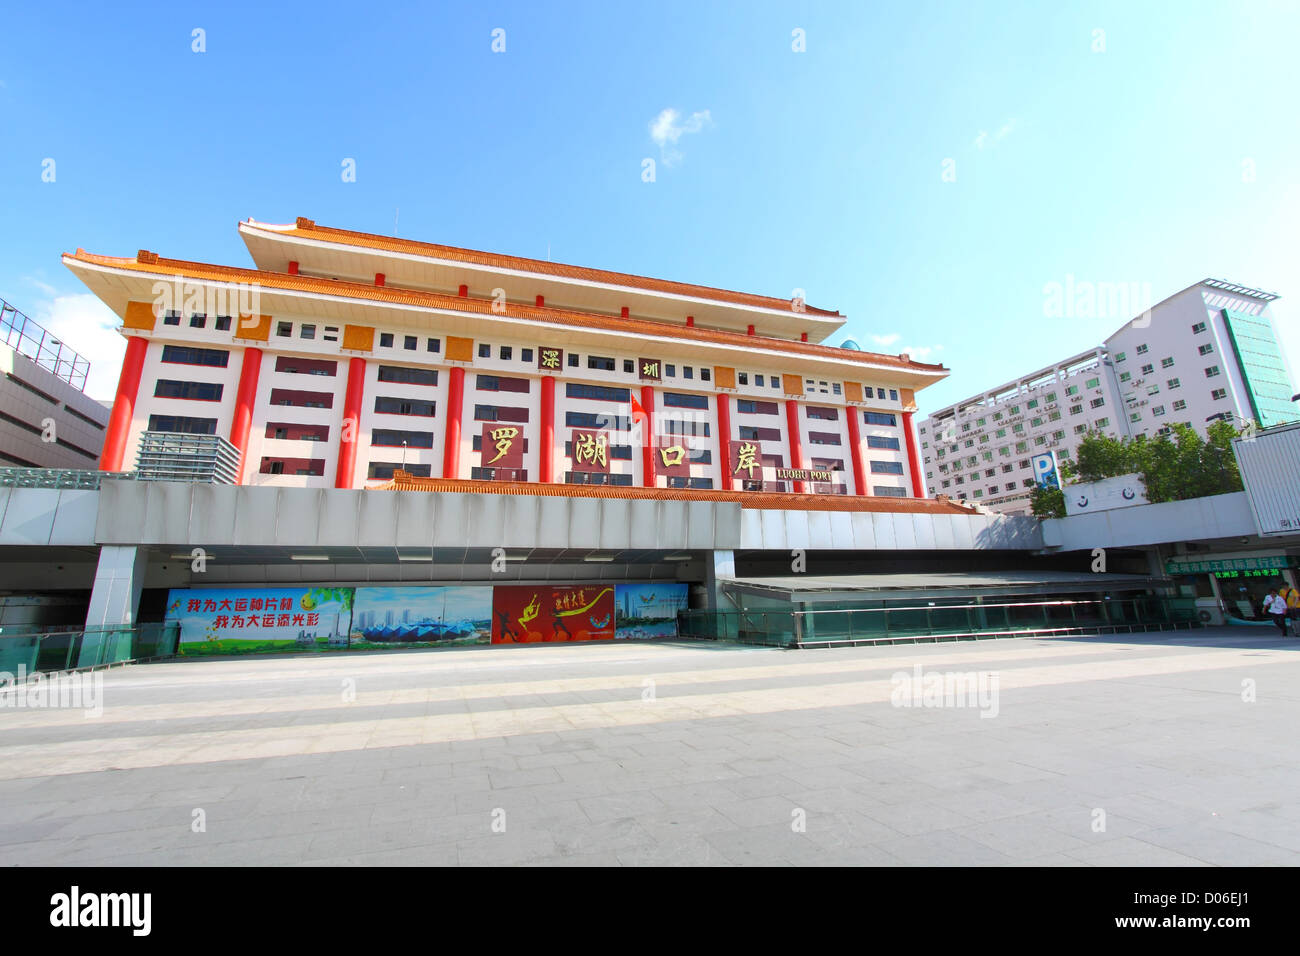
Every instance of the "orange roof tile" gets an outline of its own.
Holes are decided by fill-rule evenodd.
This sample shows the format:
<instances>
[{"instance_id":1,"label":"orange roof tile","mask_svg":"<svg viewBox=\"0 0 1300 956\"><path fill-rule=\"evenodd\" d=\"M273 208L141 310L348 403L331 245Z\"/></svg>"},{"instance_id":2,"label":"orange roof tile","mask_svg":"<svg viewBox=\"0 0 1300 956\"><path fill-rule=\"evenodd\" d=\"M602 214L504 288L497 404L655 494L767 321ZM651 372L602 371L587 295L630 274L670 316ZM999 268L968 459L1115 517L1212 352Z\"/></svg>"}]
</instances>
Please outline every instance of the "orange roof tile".
<instances>
[{"instance_id":1,"label":"orange roof tile","mask_svg":"<svg viewBox=\"0 0 1300 956\"><path fill-rule=\"evenodd\" d=\"M251 282L268 289L279 289L483 315L501 315L575 328L586 328L652 336L671 333L674 338L704 343L721 344L786 354L794 354L924 373L947 373L945 366L905 360L901 357L728 331L674 325L645 319L617 317L508 302L503 313L494 309L492 300L338 280L170 259L142 250L135 259L91 254L79 248L76 253L64 256L75 261L147 274L227 282Z\"/></svg>"},{"instance_id":2,"label":"orange roof tile","mask_svg":"<svg viewBox=\"0 0 1300 956\"><path fill-rule=\"evenodd\" d=\"M397 252L471 264L629 287L650 291L689 296L763 308L789 310L790 300L622 273L515 256L472 250L451 246L322 226L300 216L293 227L269 224L248 220L247 226L263 228L278 235L290 236L390 252ZM838 311L823 310L805 304L804 314L816 317L843 318Z\"/></svg>"},{"instance_id":3,"label":"orange roof tile","mask_svg":"<svg viewBox=\"0 0 1300 956\"><path fill-rule=\"evenodd\" d=\"M973 515L977 510L947 500L711 490L582 485L552 483L426 478L396 470L392 480L380 486L371 486L375 490L393 490L597 498L738 502L746 509L777 509L811 511L950 514Z\"/></svg>"}]
</instances>

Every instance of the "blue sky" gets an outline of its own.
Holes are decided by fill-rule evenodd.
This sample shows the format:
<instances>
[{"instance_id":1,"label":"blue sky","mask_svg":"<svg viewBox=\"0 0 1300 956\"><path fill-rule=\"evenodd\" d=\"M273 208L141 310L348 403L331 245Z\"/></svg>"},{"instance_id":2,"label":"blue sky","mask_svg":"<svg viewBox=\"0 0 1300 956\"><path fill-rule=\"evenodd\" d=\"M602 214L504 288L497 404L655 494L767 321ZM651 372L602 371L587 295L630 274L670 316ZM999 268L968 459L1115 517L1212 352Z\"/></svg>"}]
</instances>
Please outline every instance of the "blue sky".
<instances>
[{"instance_id":1,"label":"blue sky","mask_svg":"<svg viewBox=\"0 0 1300 956\"><path fill-rule=\"evenodd\" d=\"M0 71L0 222L0 295L54 329L93 361L91 395L111 398L122 348L109 316L58 261L76 247L121 256L145 247L171 257L248 265L234 223L247 216L278 223L302 216L338 226L581 264L786 297L803 288L811 305L841 310L863 346L943 362L953 375L919 395L923 413L1100 341L1130 317L1048 318L1044 288L1051 282L1136 283L1156 301L1208 275L1282 294L1274 309L1293 371L1300 369L1300 195L1298 3L1223 2L1055 3L547 3L522 4L219 4L34 6L7 11ZM342 182L343 160L356 160L356 182ZM642 181L643 158L656 160L655 182ZM193 53L193 29L203 29L207 52ZM491 51L495 28L505 30L505 52Z\"/></svg>"}]
</instances>

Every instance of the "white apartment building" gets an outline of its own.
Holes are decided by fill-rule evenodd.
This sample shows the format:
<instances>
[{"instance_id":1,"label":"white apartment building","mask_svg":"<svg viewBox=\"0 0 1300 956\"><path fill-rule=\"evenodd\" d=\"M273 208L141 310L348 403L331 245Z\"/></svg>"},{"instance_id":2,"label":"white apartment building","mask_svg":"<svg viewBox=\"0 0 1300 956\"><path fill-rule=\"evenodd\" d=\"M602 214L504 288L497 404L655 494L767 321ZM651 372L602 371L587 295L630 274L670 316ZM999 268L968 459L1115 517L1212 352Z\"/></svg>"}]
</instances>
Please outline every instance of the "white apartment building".
<instances>
[{"instance_id":1,"label":"white apartment building","mask_svg":"<svg viewBox=\"0 0 1300 956\"><path fill-rule=\"evenodd\" d=\"M1161 434L1180 421L1203 433L1211 422L1222 419L1268 427L1300 418L1293 396L1293 379L1278 345L1268 305L1277 295L1208 278L1165 299L1109 336L1102 346L1046 366L933 413L918 426L927 493L971 501L1003 513L1027 512L1033 484L1030 461L1033 455L1054 450L1060 460L1070 460L1082 436L1092 429L1117 437Z\"/></svg>"}]
</instances>

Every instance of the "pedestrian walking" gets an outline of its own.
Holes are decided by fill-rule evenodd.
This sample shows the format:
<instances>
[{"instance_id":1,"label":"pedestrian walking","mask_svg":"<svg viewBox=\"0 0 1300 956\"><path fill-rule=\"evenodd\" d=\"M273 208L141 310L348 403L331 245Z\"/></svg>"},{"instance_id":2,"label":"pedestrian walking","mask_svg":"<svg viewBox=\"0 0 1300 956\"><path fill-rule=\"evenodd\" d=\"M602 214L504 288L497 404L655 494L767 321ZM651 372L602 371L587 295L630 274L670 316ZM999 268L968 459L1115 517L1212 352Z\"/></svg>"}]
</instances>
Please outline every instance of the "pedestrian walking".
<instances>
[{"instance_id":1,"label":"pedestrian walking","mask_svg":"<svg viewBox=\"0 0 1300 956\"><path fill-rule=\"evenodd\" d=\"M1280 595L1276 589L1271 589L1264 600L1263 607L1264 612L1270 616L1279 629L1283 637L1287 636L1287 615L1288 609L1286 601Z\"/></svg>"}]
</instances>

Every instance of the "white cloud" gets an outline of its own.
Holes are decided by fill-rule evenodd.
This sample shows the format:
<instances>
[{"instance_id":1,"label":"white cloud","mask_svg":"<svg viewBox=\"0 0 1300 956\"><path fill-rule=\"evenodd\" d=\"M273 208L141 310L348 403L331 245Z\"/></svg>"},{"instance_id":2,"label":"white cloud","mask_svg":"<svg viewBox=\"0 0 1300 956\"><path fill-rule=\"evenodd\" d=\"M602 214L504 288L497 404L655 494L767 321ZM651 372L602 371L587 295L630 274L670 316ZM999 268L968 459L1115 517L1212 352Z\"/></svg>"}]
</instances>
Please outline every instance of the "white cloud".
<instances>
[{"instance_id":1,"label":"white cloud","mask_svg":"<svg viewBox=\"0 0 1300 956\"><path fill-rule=\"evenodd\" d=\"M38 289L47 296L52 297L57 296L58 292L56 288L32 276L27 276L23 278Z\"/></svg>"},{"instance_id":2,"label":"white cloud","mask_svg":"<svg viewBox=\"0 0 1300 956\"><path fill-rule=\"evenodd\" d=\"M110 400L114 397L126 343L117 330L121 324L120 320L96 295L85 293L70 295L55 295L50 301L39 304L32 312L32 318L65 344L91 363L85 391L88 396L95 399Z\"/></svg>"},{"instance_id":3,"label":"white cloud","mask_svg":"<svg viewBox=\"0 0 1300 956\"><path fill-rule=\"evenodd\" d=\"M684 120L678 110L666 107L649 125L650 134L652 139L660 149L662 161L669 166L676 164L684 156L676 146L683 135L697 133L712 123L710 110L696 111Z\"/></svg>"},{"instance_id":4,"label":"white cloud","mask_svg":"<svg viewBox=\"0 0 1300 956\"><path fill-rule=\"evenodd\" d=\"M904 347L899 354L906 354L915 360L923 360L930 356L935 352L942 351L943 345L927 346L913 346Z\"/></svg>"},{"instance_id":5,"label":"white cloud","mask_svg":"<svg viewBox=\"0 0 1300 956\"><path fill-rule=\"evenodd\" d=\"M901 339L901 335L894 333L884 335L871 335L870 337L875 344L879 346L886 347L895 343Z\"/></svg>"}]
</instances>

